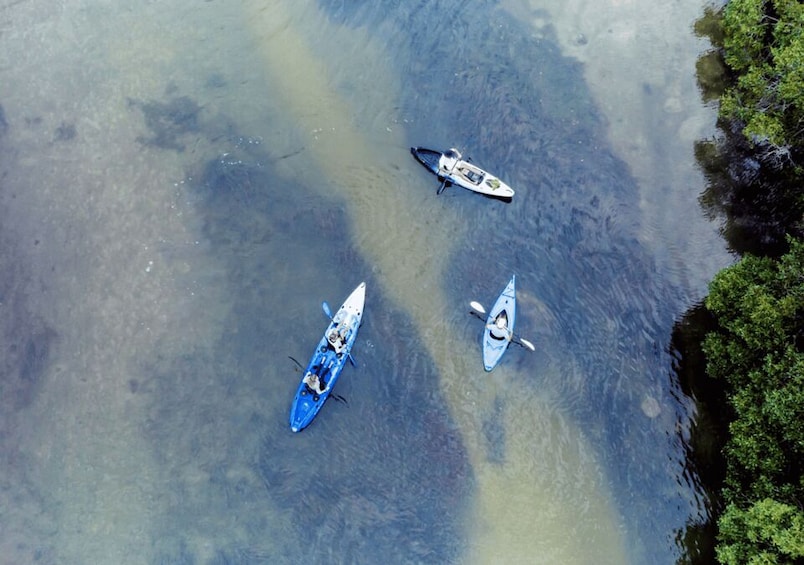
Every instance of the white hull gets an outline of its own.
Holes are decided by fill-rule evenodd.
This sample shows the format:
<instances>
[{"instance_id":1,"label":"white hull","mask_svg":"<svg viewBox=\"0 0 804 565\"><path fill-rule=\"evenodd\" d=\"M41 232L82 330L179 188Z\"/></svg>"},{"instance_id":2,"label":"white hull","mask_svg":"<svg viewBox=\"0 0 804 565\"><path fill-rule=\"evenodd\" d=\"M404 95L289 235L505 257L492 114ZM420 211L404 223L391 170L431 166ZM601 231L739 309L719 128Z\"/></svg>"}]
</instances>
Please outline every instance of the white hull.
<instances>
[{"instance_id":1,"label":"white hull","mask_svg":"<svg viewBox=\"0 0 804 565\"><path fill-rule=\"evenodd\" d=\"M457 154L458 158L449 157L447 152L440 158L438 176L454 184L479 193L500 198L512 198L515 193L513 189L497 177L469 162L461 159L459 153L455 150L450 150Z\"/></svg>"}]
</instances>

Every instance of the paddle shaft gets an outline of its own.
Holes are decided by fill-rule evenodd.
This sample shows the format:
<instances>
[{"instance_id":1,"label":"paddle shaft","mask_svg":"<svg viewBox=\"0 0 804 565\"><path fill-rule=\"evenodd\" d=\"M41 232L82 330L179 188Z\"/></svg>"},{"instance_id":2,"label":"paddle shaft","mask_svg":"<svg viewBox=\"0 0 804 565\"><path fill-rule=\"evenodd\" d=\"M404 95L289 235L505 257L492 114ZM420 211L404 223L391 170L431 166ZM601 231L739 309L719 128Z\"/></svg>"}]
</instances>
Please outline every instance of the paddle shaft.
<instances>
[{"instance_id":1,"label":"paddle shaft","mask_svg":"<svg viewBox=\"0 0 804 565\"><path fill-rule=\"evenodd\" d=\"M516 334L512 333L511 343L512 342L534 352L534 349L528 340L528 342L523 341L523 339ZM470 313L482 321L486 322L486 318L478 312L474 310L470 310Z\"/></svg>"}]
</instances>

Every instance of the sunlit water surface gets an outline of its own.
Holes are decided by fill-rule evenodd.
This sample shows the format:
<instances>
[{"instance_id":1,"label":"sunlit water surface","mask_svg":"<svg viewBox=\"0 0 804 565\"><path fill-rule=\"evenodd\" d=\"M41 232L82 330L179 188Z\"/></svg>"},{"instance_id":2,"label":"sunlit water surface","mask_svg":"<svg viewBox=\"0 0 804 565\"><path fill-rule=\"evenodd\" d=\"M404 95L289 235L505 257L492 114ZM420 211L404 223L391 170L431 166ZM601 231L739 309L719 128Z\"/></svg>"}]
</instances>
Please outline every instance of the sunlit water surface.
<instances>
[{"instance_id":1,"label":"sunlit water surface","mask_svg":"<svg viewBox=\"0 0 804 565\"><path fill-rule=\"evenodd\" d=\"M678 389L668 348L672 323L704 294L707 279L728 261L714 227L703 220L695 200L703 185L693 160L692 143L712 131L712 109L701 105L694 84L694 59L704 47L690 31L703 6L691 1L658 10L649 2L567 2L559 9L534 1L480 2L469 11L458 1L355 6L338 1L146 2L123 8L98 2L28 0L0 6L0 215L0 326L3 332L0 504L4 510L0 547L3 562L78 563L673 563L683 551L676 538L706 511L701 491L683 458L693 405ZM365 323L337 391L349 404L329 402L310 429L292 435L286 421L298 377L289 355L304 363L326 322L319 303L337 305L363 279L368 283ZM518 190L512 203L493 201L453 187L436 197L437 182L408 153L409 146L458 147ZM469 299L490 305L512 274L517 273L520 334L538 345L535 354L513 346L494 373L484 373L479 346L481 325L467 313Z\"/></svg>"}]
</instances>

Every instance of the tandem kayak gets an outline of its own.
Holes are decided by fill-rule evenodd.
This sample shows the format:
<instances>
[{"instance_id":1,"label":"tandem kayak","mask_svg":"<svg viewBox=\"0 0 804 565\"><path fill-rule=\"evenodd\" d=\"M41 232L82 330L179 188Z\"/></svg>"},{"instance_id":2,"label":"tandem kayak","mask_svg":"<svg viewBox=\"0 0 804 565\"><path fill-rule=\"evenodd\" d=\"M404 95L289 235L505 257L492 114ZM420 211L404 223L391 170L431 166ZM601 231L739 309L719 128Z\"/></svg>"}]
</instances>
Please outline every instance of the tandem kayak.
<instances>
[{"instance_id":1,"label":"tandem kayak","mask_svg":"<svg viewBox=\"0 0 804 565\"><path fill-rule=\"evenodd\" d=\"M490 310L487 318L482 340L483 348L483 359L485 370L490 372L497 365L514 336L514 328L516 315L515 274L503 290Z\"/></svg>"},{"instance_id":2,"label":"tandem kayak","mask_svg":"<svg viewBox=\"0 0 804 565\"><path fill-rule=\"evenodd\" d=\"M307 366L292 403L289 422L292 432L299 432L310 424L320 410L332 391L348 358L360 327L365 300L365 281L353 291L332 318Z\"/></svg>"},{"instance_id":3,"label":"tandem kayak","mask_svg":"<svg viewBox=\"0 0 804 565\"><path fill-rule=\"evenodd\" d=\"M411 153L416 159L431 172L437 176L442 183L438 190L439 195L449 183L489 196L510 200L515 194L513 189L497 177L468 161L463 159L459 151L453 148L445 152L419 147L411 147Z\"/></svg>"}]
</instances>

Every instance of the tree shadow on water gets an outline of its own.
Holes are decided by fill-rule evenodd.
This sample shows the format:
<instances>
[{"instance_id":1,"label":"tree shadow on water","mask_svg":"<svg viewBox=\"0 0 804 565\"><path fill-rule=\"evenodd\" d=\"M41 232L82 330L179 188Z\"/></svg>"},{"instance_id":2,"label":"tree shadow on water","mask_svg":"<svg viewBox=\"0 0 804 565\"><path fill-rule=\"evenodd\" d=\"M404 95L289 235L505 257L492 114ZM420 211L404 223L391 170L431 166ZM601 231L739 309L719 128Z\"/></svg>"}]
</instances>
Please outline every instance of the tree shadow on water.
<instances>
[{"instance_id":1,"label":"tree shadow on water","mask_svg":"<svg viewBox=\"0 0 804 565\"><path fill-rule=\"evenodd\" d=\"M731 250L741 255L748 253L756 255L777 257L787 252L786 234L804 237L804 198L789 188L796 178L791 171L757 158L757 150L746 141L741 132L725 129L725 136L715 139L698 141L695 145L695 155L707 181L707 186L698 201L709 218L722 220L721 233Z\"/></svg>"},{"instance_id":2,"label":"tree shadow on water","mask_svg":"<svg viewBox=\"0 0 804 565\"><path fill-rule=\"evenodd\" d=\"M714 138L696 141L694 148L696 159L706 178L707 186L699 199L703 211L711 219L722 220L721 233L732 251L741 255L748 253L764 256L778 257L787 251L786 234L804 237L804 193L801 189L801 168L795 162L801 158L801 150L795 147L791 150L780 148L761 140L749 141L743 131L745 124L719 117L717 124L720 134ZM720 12L708 7L695 25L696 34L709 39L714 47L701 55L696 64L696 74L702 98L705 102L716 101L731 87L736 84L737 78L725 63L723 50L724 38Z\"/></svg>"},{"instance_id":3,"label":"tree shadow on water","mask_svg":"<svg viewBox=\"0 0 804 565\"><path fill-rule=\"evenodd\" d=\"M701 345L705 335L715 327L715 322L703 305L699 304L688 311L674 326L671 345L675 361L673 366L682 393L687 397L694 400L697 407L688 437L683 446L686 453L684 477L699 483L700 500L698 515L690 517L685 528L676 533L676 542L683 555L676 563L688 565L701 565L715 562L715 539L717 532L716 519L723 508L719 494L725 478L726 464L721 451L728 435L728 425L731 418L722 386L707 376L706 361Z\"/></svg>"}]
</instances>

